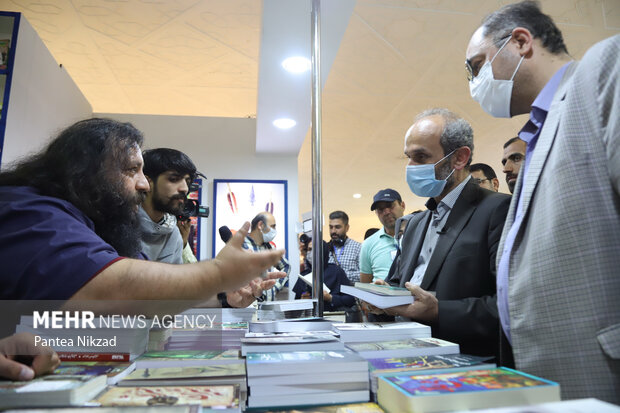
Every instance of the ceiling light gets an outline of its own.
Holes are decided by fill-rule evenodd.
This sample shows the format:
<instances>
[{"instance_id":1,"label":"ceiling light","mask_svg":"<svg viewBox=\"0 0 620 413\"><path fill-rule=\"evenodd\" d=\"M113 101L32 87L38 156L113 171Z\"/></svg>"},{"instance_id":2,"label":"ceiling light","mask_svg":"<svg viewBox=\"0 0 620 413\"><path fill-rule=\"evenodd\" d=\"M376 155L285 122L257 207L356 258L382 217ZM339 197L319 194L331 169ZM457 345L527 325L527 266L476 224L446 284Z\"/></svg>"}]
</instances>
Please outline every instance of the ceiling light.
<instances>
[{"instance_id":1,"label":"ceiling light","mask_svg":"<svg viewBox=\"0 0 620 413\"><path fill-rule=\"evenodd\" d=\"M302 73L310 70L311 66L311 61L305 57L295 56L297 57L292 57L285 59L282 63L282 67L286 70L292 73Z\"/></svg>"},{"instance_id":2,"label":"ceiling light","mask_svg":"<svg viewBox=\"0 0 620 413\"><path fill-rule=\"evenodd\" d=\"M273 121L273 125L281 129L288 129L293 127L296 125L296 121L292 119L286 118L281 118Z\"/></svg>"},{"instance_id":3,"label":"ceiling light","mask_svg":"<svg viewBox=\"0 0 620 413\"><path fill-rule=\"evenodd\" d=\"M353 197L357 199L361 198L362 195L360 193L356 193L352 195L354 196Z\"/></svg>"}]
</instances>

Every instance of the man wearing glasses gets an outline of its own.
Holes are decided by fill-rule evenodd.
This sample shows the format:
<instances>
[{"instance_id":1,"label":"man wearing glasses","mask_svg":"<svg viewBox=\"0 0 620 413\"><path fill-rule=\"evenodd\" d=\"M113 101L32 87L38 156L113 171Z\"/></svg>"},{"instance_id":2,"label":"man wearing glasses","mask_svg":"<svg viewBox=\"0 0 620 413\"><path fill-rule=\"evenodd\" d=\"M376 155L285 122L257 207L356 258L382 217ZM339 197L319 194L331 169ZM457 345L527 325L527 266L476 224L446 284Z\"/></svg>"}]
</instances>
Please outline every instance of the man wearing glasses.
<instances>
[{"instance_id":1,"label":"man wearing glasses","mask_svg":"<svg viewBox=\"0 0 620 413\"><path fill-rule=\"evenodd\" d=\"M562 398L593 397L620 404L620 217L620 34L607 39L591 47L579 62L572 61L559 30L550 17L542 13L537 2L525 1L504 7L486 17L473 35L466 50L466 60L471 95L486 112L496 117L508 117L529 113L529 119L518 135L527 145L524 162L516 182L510 208L498 250L497 301L503 331L512 345L517 369L561 383Z\"/></svg>"},{"instance_id":2,"label":"man wearing glasses","mask_svg":"<svg viewBox=\"0 0 620 413\"><path fill-rule=\"evenodd\" d=\"M498 192L499 188L499 181L495 172L489 165L482 163L478 163L470 165L470 173L472 177L472 182L476 183L481 187L490 190L494 192Z\"/></svg>"}]
</instances>

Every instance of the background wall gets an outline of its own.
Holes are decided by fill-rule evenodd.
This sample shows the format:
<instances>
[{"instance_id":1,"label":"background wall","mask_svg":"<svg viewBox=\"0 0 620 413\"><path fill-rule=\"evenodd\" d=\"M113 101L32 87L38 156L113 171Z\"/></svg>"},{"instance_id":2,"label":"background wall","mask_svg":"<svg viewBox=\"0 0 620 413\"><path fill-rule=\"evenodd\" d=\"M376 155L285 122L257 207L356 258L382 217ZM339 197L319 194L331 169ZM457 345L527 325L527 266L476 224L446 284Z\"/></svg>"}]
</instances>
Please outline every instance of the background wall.
<instances>
[{"instance_id":1,"label":"background wall","mask_svg":"<svg viewBox=\"0 0 620 413\"><path fill-rule=\"evenodd\" d=\"M91 106L64 68L60 67L28 21L22 15L20 21L8 112L1 167L3 169L14 160L37 150L53 135L66 126L78 120L90 117L93 111Z\"/></svg>"},{"instance_id":2,"label":"background wall","mask_svg":"<svg viewBox=\"0 0 620 413\"><path fill-rule=\"evenodd\" d=\"M213 205L213 179L224 179L284 180L288 181L288 258L292 267L292 273L296 273L299 266L295 228L295 224L299 215L299 200L297 161L297 156L264 155L255 153L256 120L252 118L230 118L175 116L97 113L93 116L108 117L133 124L145 134L145 142L144 149L167 147L179 150L189 155L200 171L209 178L203 182L202 204ZM211 258L213 229L212 225L213 221L212 216L202 220L200 246L201 259ZM294 286L296 275L291 280ZM277 222L278 227L283 227L282 223ZM254 217L247 217L248 222Z\"/></svg>"}]
</instances>

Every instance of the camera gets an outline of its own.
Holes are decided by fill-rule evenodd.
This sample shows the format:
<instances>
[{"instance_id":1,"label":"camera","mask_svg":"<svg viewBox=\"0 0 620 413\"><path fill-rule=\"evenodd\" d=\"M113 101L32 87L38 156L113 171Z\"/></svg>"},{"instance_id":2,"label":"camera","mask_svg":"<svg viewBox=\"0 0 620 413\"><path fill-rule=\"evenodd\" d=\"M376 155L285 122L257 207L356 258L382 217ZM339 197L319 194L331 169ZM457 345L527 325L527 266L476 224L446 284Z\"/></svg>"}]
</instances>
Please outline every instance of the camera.
<instances>
[{"instance_id":1,"label":"camera","mask_svg":"<svg viewBox=\"0 0 620 413\"><path fill-rule=\"evenodd\" d=\"M197 200L187 198L185 202L183 210L177 217L180 221L186 221L195 216L202 218L208 218L210 210L208 206L204 206L199 204ZM193 182L189 185L188 193L196 192L200 190L201 186L199 183ZM197 175L207 180L206 176L199 172L198 171Z\"/></svg>"},{"instance_id":2,"label":"camera","mask_svg":"<svg viewBox=\"0 0 620 413\"><path fill-rule=\"evenodd\" d=\"M191 217L196 216L202 218L208 218L209 214L209 207L207 206L200 205L198 201L193 199L186 199L183 211L180 215L176 216L179 220L184 221L189 220Z\"/></svg>"},{"instance_id":3,"label":"camera","mask_svg":"<svg viewBox=\"0 0 620 413\"><path fill-rule=\"evenodd\" d=\"M301 243L305 244L307 246L312 240L312 238L306 234L304 233L302 234L301 234L299 239Z\"/></svg>"}]
</instances>

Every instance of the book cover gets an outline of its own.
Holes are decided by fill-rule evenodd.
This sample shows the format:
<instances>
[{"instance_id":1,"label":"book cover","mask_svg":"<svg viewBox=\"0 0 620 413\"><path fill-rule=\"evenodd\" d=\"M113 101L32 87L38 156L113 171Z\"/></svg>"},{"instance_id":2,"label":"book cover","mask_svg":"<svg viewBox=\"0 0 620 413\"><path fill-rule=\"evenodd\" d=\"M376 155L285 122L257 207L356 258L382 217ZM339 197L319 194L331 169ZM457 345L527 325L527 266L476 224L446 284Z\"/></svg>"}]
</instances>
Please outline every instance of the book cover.
<instances>
[{"instance_id":1,"label":"book cover","mask_svg":"<svg viewBox=\"0 0 620 413\"><path fill-rule=\"evenodd\" d=\"M396 357L369 359L368 362L371 373L381 373L385 371L390 371L394 372L401 371L420 371L434 369L443 369L474 366L479 365L486 362L487 358L462 354L449 354L445 355L436 355L412 357Z\"/></svg>"},{"instance_id":2,"label":"book cover","mask_svg":"<svg viewBox=\"0 0 620 413\"><path fill-rule=\"evenodd\" d=\"M187 386L183 387L177 386L153 387L113 387L93 401L104 406L165 406L185 404L199 404L204 407L223 409L239 408L239 390L237 386L229 385L224 386Z\"/></svg>"},{"instance_id":3,"label":"book cover","mask_svg":"<svg viewBox=\"0 0 620 413\"><path fill-rule=\"evenodd\" d=\"M520 404L533 404L560 400L559 384L507 368L495 368L497 369L472 370L434 374L410 375L404 374L379 376L378 397L379 403L389 411L432 412L491 407L499 407Z\"/></svg>"}]
</instances>

